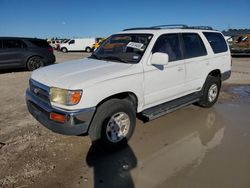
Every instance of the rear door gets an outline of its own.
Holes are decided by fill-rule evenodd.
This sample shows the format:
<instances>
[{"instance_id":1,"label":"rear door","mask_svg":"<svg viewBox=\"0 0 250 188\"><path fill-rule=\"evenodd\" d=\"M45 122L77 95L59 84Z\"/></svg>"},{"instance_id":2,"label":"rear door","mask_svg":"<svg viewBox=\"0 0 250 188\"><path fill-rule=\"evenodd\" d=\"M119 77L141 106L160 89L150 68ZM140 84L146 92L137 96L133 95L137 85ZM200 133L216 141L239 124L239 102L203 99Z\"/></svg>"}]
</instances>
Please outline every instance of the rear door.
<instances>
[{"instance_id":1,"label":"rear door","mask_svg":"<svg viewBox=\"0 0 250 188\"><path fill-rule=\"evenodd\" d=\"M209 58L204 44L199 34L197 33L182 33L182 38L184 53L186 68L186 81L185 86L187 94L195 92L200 90L204 83L204 79L206 78L207 71L209 66L210 66Z\"/></svg>"},{"instance_id":2,"label":"rear door","mask_svg":"<svg viewBox=\"0 0 250 188\"><path fill-rule=\"evenodd\" d=\"M24 59L25 49L27 46L19 39L2 39L1 44L2 42L2 47L0 50L0 66L3 67L17 67L22 66L24 62L23 61Z\"/></svg>"}]
</instances>

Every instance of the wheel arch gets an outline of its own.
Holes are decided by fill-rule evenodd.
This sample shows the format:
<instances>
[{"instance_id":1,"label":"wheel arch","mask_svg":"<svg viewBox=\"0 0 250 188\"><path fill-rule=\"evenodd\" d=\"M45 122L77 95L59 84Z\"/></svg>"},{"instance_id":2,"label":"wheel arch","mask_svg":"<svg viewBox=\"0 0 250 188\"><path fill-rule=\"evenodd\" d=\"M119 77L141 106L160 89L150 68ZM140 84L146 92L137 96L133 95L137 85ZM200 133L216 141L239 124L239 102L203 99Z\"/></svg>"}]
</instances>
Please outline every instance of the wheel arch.
<instances>
[{"instance_id":1,"label":"wheel arch","mask_svg":"<svg viewBox=\"0 0 250 188\"><path fill-rule=\"evenodd\" d=\"M132 102L132 104L135 108L136 112L137 111L138 103L138 97L132 92L120 92L122 93L118 93L107 97L100 101L97 105L97 107L98 107L107 101L111 99L126 99Z\"/></svg>"},{"instance_id":2,"label":"wheel arch","mask_svg":"<svg viewBox=\"0 0 250 188\"><path fill-rule=\"evenodd\" d=\"M215 70L210 71L208 75L209 76L211 76L216 77L221 79L221 75L222 75L220 70L219 69L215 69Z\"/></svg>"}]
</instances>

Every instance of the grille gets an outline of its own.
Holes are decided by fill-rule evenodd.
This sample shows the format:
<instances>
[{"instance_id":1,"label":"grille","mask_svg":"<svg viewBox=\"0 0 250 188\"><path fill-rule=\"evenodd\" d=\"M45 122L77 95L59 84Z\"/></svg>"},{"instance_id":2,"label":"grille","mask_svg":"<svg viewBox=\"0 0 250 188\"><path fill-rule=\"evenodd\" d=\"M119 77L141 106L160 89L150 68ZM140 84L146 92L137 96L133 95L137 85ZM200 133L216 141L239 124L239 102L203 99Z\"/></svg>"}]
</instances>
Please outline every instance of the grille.
<instances>
[{"instance_id":1,"label":"grille","mask_svg":"<svg viewBox=\"0 0 250 188\"><path fill-rule=\"evenodd\" d=\"M47 103L51 102L50 101L49 98L49 89L48 87L36 82L32 80L30 80L30 90L32 94L36 96L43 101Z\"/></svg>"}]
</instances>

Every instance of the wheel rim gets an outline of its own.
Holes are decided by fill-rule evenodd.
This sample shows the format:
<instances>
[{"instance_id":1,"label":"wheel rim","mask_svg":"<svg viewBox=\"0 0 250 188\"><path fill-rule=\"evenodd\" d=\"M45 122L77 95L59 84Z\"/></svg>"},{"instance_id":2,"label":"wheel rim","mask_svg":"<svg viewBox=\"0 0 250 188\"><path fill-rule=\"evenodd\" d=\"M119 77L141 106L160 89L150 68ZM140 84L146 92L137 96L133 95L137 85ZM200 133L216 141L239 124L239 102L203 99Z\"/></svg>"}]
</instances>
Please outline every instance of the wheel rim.
<instances>
[{"instance_id":1,"label":"wheel rim","mask_svg":"<svg viewBox=\"0 0 250 188\"><path fill-rule=\"evenodd\" d=\"M218 93L218 86L215 84L211 85L211 87L209 89L208 94L208 98L209 102L213 102L216 98Z\"/></svg>"},{"instance_id":2,"label":"wheel rim","mask_svg":"<svg viewBox=\"0 0 250 188\"><path fill-rule=\"evenodd\" d=\"M34 58L30 60L30 69L32 70L39 69L37 68L41 67L42 63L41 64L41 59L38 58Z\"/></svg>"},{"instance_id":3,"label":"wheel rim","mask_svg":"<svg viewBox=\"0 0 250 188\"><path fill-rule=\"evenodd\" d=\"M122 112L118 112L112 116L108 122L107 126L106 127L106 135L109 141L113 143L116 143L120 141L127 136L130 126L130 119L128 115L126 113Z\"/></svg>"}]
</instances>

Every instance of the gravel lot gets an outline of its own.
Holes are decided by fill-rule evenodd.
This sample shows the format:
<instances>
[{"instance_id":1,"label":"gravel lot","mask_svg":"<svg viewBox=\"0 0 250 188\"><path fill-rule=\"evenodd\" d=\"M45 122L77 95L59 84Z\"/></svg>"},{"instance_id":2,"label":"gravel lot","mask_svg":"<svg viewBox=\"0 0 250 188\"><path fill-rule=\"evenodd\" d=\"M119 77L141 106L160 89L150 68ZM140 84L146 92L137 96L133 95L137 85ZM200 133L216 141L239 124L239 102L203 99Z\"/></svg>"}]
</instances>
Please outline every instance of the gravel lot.
<instances>
[{"instance_id":1,"label":"gravel lot","mask_svg":"<svg viewBox=\"0 0 250 188\"><path fill-rule=\"evenodd\" d=\"M194 106L190 106L145 124L138 120L136 130L128 148L111 154L93 147L88 137L66 136L54 133L41 126L27 111L25 101L25 93L31 73L24 70L7 70L0 72L0 104L1 108L0 115L0 187L106 187L197 187L246 187L250 188L250 126L249 113L250 105L250 57L243 58L233 58L232 77L224 84L218 103L212 109L204 109ZM74 59L79 59L90 55L86 53L67 53L55 52L58 63Z\"/></svg>"}]
</instances>

